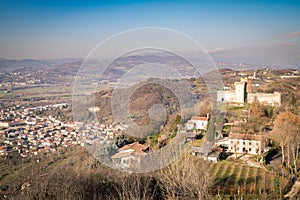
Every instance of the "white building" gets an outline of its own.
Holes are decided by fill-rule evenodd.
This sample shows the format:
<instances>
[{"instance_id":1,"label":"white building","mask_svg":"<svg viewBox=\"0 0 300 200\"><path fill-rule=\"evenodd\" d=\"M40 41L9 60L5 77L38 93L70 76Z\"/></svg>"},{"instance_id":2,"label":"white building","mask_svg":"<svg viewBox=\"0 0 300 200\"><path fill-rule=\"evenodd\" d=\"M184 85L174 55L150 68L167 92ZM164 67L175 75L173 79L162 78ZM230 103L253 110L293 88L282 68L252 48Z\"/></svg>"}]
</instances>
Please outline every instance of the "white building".
<instances>
[{"instance_id":1,"label":"white building","mask_svg":"<svg viewBox=\"0 0 300 200\"><path fill-rule=\"evenodd\" d=\"M228 151L234 153L238 153L242 154L246 153L254 155L262 155L260 154L267 151L267 149L265 147L268 141L262 135L250 134L232 134L232 132L229 136L228 141Z\"/></svg>"},{"instance_id":2,"label":"white building","mask_svg":"<svg viewBox=\"0 0 300 200\"><path fill-rule=\"evenodd\" d=\"M189 132L190 131L195 129L195 123L190 120L186 123L186 128Z\"/></svg>"},{"instance_id":3,"label":"white building","mask_svg":"<svg viewBox=\"0 0 300 200\"><path fill-rule=\"evenodd\" d=\"M254 101L255 97L260 103L269 105L273 106L277 105L281 105L281 94L277 92L271 93L253 93L252 90L252 78L246 78L241 78L240 82L234 82L235 88L234 90L223 90L217 91L217 102L236 103L251 103Z\"/></svg>"},{"instance_id":4,"label":"white building","mask_svg":"<svg viewBox=\"0 0 300 200\"><path fill-rule=\"evenodd\" d=\"M209 117L207 114L207 117L203 117L193 116L192 117L186 124L186 129L189 131L194 130L192 129L203 130L207 130L208 120L209 122Z\"/></svg>"},{"instance_id":5,"label":"white building","mask_svg":"<svg viewBox=\"0 0 300 200\"><path fill-rule=\"evenodd\" d=\"M149 148L149 145L147 144L145 145L137 143L139 142L134 142L134 143L126 145L119 149L117 153L111 157L115 163L119 165L123 168L127 168L140 163L141 161L141 157L147 155L146 151L147 152Z\"/></svg>"}]
</instances>

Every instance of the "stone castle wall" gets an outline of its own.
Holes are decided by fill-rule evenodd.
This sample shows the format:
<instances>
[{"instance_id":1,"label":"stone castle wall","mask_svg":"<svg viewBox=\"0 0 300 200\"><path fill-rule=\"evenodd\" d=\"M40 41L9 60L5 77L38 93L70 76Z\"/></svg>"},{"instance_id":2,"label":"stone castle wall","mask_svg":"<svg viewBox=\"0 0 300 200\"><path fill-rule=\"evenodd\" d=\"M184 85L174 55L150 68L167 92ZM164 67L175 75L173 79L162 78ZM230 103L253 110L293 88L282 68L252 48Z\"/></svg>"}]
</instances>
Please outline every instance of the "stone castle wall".
<instances>
[{"instance_id":1,"label":"stone castle wall","mask_svg":"<svg viewBox=\"0 0 300 200\"><path fill-rule=\"evenodd\" d=\"M225 90L217 91L217 100L218 102L239 103L252 103L256 97L260 103L267 105L275 106L276 105L281 105L281 94L277 92L273 93L252 93L252 79L250 78L241 78L241 82L235 82L235 90Z\"/></svg>"},{"instance_id":2,"label":"stone castle wall","mask_svg":"<svg viewBox=\"0 0 300 200\"><path fill-rule=\"evenodd\" d=\"M248 103L252 103L255 99L256 98L260 103L274 106L275 105L280 105L281 103L281 94L277 92L273 93L249 93L247 96L247 101Z\"/></svg>"},{"instance_id":3,"label":"stone castle wall","mask_svg":"<svg viewBox=\"0 0 300 200\"><path fill-rule=\"evenodd\" d=\"M217 91L217 101L220 102L233 102L235 101L235 97L236 95L234 90L220 90L222 91Z\"/></svg>"}]
</instances>

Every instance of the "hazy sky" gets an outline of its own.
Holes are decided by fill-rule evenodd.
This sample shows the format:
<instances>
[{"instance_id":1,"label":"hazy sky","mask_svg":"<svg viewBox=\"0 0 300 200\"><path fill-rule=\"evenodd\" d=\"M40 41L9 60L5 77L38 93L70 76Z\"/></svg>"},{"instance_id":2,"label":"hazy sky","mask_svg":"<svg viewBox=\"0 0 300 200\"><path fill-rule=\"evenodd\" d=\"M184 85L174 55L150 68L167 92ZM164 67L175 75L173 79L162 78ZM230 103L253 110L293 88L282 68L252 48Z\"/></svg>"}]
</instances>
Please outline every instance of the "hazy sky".
<instances>
[{"instance_id":1,"label":"hazy sky","mask_svg":"<svg viewBox=\"0 0 300 200\"><path fill-rule=\"evenodd\" d=\"M184 33L195 39L209 51L221 57L237 57L245 60L250 59L275 64L300 65L300 1L220 1L207 0L189 1L113 1L55 0L1 0L0 5L0 58L51 58L74 57L85 57L92 48L108 37L121 31L134 28L145 27L160 27L173 29Z\"/></svg>"}]
</instances>

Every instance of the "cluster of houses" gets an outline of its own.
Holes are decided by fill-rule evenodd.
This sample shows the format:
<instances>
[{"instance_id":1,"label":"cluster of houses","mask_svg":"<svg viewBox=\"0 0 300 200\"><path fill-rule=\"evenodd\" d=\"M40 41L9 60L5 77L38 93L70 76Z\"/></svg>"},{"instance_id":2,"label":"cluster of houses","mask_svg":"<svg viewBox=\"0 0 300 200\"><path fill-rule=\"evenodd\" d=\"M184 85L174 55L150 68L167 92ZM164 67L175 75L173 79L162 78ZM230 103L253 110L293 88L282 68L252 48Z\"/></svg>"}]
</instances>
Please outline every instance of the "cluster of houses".
<instances>
[{"instance_id":1,"label":"cluster of houses","mask_svg":"<svg viewBox=\"0 0 300 200\"><path fill-rule=\"evenodd\" d=\"M213 144L204 143L201 147L191 146L189 151L191 155L199 156L210 162L216 162L225 158L224 154L235 154L244 155L242 154L260 155L265 152L269 150L267 144L269 143L268 139L262 137L262 135L250 134L243 134L231 133L227 136L225 136L218 140ZM130 144L126 145L119 149L117 151L111 158L114 163L116 163L123 168L128 168L134 164L138 164L141 162L141 158L145 156L149 151L149 144L139 144L138 141ZM207 130L209 121L210 119L208 114L204 117L196 116L192 116L190 120L185 123L185 127L178 130L178 134L184 134L186 138L185 142L187 142L195 139L195 136L200 133L205 134Z\"/></svg>"},{"instance_id":2,"label":"cluster of houses","mask_svg":"<svg viewBox=\"0 0 300 200\"><path fill-rule=\"evenodd\" d=\"M4 78L5 81L0 82L0 88L3 89L18 87L24 87L24 86L28 87L37 85L42 83L41 79L37 78L39 77L34 77L33 75L29 73L19 72L15 72L13 73L9 73L1 74ZM8 91L10 90L5 90Z\"/></svg>"},{"instance_id":3,"label":"cluster of houses","mask_svg":"<svg viewBox=\"0 0 300 200\"><path fill-rule=\"evenodd\" d=\"M23 108L16 106L12 108L1 110L0 117L0 136L1 140L0 149L0 155L7 155L11 152L16 152L22 157L26 157L30 155L36 155L40 152L52 152L61 147L66 147L79 145L83 146L96 144L104 144L108 141L113 141L117 135L121 135L126 128L114 123L109 125L105 124L101 124L97 122L93 124L85 124L70 122L64 122L57 120L55 116L39 116L37 113L42 110L49 110L56 108L64 109L68 104L54 104L56 105L34 107L32 108ZM227 137L223 137L212 146L192 147L189 152L193 155L199 155L210 161L215 162L219 160L224 149L229 153L238 154L248 154L259 155L268 150L265 145L269 142L260 135L250 134L240 134L230 133ZM124 168L129 167L134 164L140 163L142 157L149 153L149 144L142 144L135 142L121 147L111 158L111 160ZM178 134L185 134L186 137L193 140L198 133L205 134L208 128L210 118L208 114L205 116L193 116L186 122L184 127L178 129ZM213 151L214 147L223 147Z\"/></svg>"},{"instance_id":4,"label":"cluster of houses","mask_svg":"<svg viewBox=\"0 0 300 200\"><path fill-rule=\"evenodd\" d=\"M246 154L255 155L260 155L270 150L270 143L271 141L267 138L260 134L243 134L231 132L229 134L225 134L220 136L215 142L215 144L202 145L201 147L197 147L193 146L190 149L190 154L193 155L202 157L206 160L213 162L216 162L222 159L224 152L228 154L242 155ZM206 133L209 120L209 115L205 116L207 117L202 117L194 116L185 124L187 133L191 132L195 133L193 135L187 134L187 136L191 141L190 137L195 137L196 134L201 133ZM236 123L226 123L232 125L236 125ZM243 124L247 122L242 121Z\"/></svg>"},{"instance_id":5,"label":"cluster of houses","mask_svg":"<svg viewBox=\"0 0 300 200\"><path fill-rule=\"evenodd\" d=\"M7 155L11 153L16 153L23 157L27 157L30 155L36 155L41 152L52 152L61 147L67 147L79 145L93 145L93 143L103 144L109 141L113 141L115 137L122 134L125 128L116 124L101 124L97 122L93 124L83 124L71 122L64 122L57 120L55 116L39 116L37 113L42 110L50 110L58 107L63 110L67 105L65 104L54 104L56 105L34 107L32 108L23 108L16 106L12 108L1 110L0 120L0 136L1 140L0 151L0 155ZM266 147L267 142L261 135L245 134L237 134L231 133L228 137L224 137L216 142L215 146L221 147L230 153L239 154L248 154L259 155L268 150ZM135 142L126 145L119 149L111 158L114 163L117 163L124 168L129 167L135 163L139 163L142 157L149 153L149 144L142 144ZM178 130L180 134L185 134L186 138L194 139L196 135L200 133L205 134L207 130L210 118L208 114L207 116L193 116L186 122L185 127ZM223 151L212 151L212 146L204 147L192 147L189 152L193 155L200 155L209 161L215 162L219 160L220 156Z\"/></svg>"},{"instance_id":6,"label":"cluster of houses","mask_svg":"<svg viewBox=\"0 0 300 200\"><path fill-rule=\"evenodd\" d=\"M56 121L52 121L48 118L42 118L40 119L35 119L35 124L28 124L24 121L21 125L20 123L19 126L9 127L1 131L0 130L0 135L3 140L3 144L1 147L0 154L5 155L17 151L21 157L26 157L30 154L36 155L40 152L49 152L57 150L57 147L62 146L67 147L81 144L80 137L78 133L74 124L70 123L61 123Z\"/></svg>"},{"instance_id":7,"label":"cluster of houses","mask_svg":"<svg viewBox=\"0 0 300 200\"><path fill-rule=\"evenodd\" d=\"M114 123L107 125L109 124L101 124L97 122L96 122L92 124L88 123L86 124L82 124L76 123L77 125L78 131L80 132L81 138L83 145L88 146L90 146L96 144L104 144L108 141L113 141L117 136L122 134L125 128L120 125Z\"/></svg>"},{"instance_id":8,"label":"cluster of houses","mask_svg":"<svg viewBox=\"0 0 300 200\"><path fill-rule=\"evenodd\" d=\"M114 163L118 165L122 168L128 168L135 164L139 164L141 162L141 158L146 155L149 151L149 144L140 144L137 142L133 142L135 143L128 144L117 150L117 153L112 156L111 158ZM204 117L196 116L192 116L190 120L188 120L183 129L179 128L178 131L179 134L184 134L185 138L186 136L185 142L195 139L195 136L200 133L204 133L207 129L209 120L209 115L207 114L208 115Z\"/></svg>"},{"instance_id":9,"label":"cluster of houses","mask_svg":"<svg viewBox=\"0 0 300 200\"><path fill-rule=\"evenodd\" d=\"M41 152L52 152L62 147L67 147L79 145L83 146L87 144L91 144L95 136L100 136L105 140L113 140L115 136L120 133L121 129L118 125L114 124L109 125L96 123L97 124L81 124L68 121L58 121L55 116L39 116L38 113L42 110L50 110L57 107L61 109L65 108L68 104L53 104L55 105L42 106L27 108L16 106L6 109L1 110L0 117L0 137L1 141L0 148L0 156L20 155L22 157L27 157L30 155L36 155Z\"/></svg>"}]
</instances>

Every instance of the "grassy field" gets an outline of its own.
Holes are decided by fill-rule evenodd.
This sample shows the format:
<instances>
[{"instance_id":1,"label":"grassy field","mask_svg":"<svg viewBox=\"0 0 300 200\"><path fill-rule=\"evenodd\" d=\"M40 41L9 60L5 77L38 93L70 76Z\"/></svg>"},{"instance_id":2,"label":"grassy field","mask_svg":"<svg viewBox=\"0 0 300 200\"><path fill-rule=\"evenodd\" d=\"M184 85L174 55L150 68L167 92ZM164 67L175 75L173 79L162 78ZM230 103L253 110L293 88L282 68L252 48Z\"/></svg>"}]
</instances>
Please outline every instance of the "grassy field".
<instances>
[{"instance_id":1,"label":"grassy field","mask_svg":"<svg viewBox=\"0 0 300 200\"><path fill-rule=\"evenodd\" d=\"M25 98L29 99L34 98L40 98L38 97L45 98L54 98L52 97L63 99L68 99L72 98L73 87L71 86L62 87L58 86L53 86L51 87L40 87L28 88L13 90L9 93L0 92L0 100L3 101L8 101L12 100L16 101L16 100Z\"/></svg>"},{"instance_id":2,"label":"grassy field","mask_svg":"<svg viewBox=\"0 0 300 200\"><path fill-rule=\"evenodd\" d=\"M202 144L204 140L203 138L201 139L197 139L192 142L191 145L192 146L200 147Z\"/></svg>"}]
</instances>

